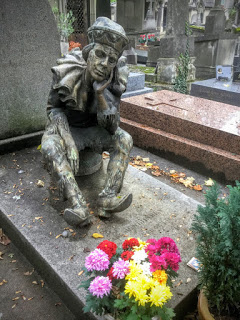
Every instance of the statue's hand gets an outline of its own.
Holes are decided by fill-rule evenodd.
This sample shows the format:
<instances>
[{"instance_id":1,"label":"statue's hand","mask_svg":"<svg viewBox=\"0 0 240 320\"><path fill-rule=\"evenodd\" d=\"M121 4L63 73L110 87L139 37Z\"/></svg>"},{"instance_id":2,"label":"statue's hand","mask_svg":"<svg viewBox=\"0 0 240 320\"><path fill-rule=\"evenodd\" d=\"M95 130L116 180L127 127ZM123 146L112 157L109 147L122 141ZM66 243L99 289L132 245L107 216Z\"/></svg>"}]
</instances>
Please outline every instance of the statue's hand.
<instances>
[{"instance_id":1,"label":"statue's hand","mask_svg":"<svg viewBox=\"0 0 240 320\"><path fill-rule=\"evenodd\" d=\"M74 141L72 137L65 137L65 142L67 154L66 155L72 170L74 171L72 172L76 175L79 169L79 153Z\"/></svg>"},{"instance_id":2,"label":"statue's hand","mask_svg":"<svg viewBox=\"0 0 240 320\"><path fill-rule=\"evenodd\" d=\"M111 83L113 76L113 71L112 69L109 79L107 81L105 80L101 82L94 81L96 82L93 83L93 87L97 94L102 94L105 88Z\"/></svg>"}]
</instances>

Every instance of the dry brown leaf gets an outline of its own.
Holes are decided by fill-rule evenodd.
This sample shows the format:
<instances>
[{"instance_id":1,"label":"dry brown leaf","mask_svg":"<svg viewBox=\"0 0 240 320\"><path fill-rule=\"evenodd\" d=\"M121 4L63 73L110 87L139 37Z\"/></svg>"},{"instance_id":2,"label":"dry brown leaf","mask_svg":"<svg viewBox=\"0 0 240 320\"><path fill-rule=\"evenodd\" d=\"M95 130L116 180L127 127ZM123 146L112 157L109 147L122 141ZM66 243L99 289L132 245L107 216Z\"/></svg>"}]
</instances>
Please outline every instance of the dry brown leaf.
<instances>
[{"instance_id":1,"label":"dry brown leaf","mask_svg":"<svg viewBox=\"0 0 240 320\"><path fill-rule=\"evenodd\" d=\"M18 294L21 293L21 290L17 291L14 293Z\"/></svg>"},{"instance_id":2,"label":"dry brown leaf","mask_svg":"<svg viewBox=\"0 0 240 320\"><path fill-rule=\"evenodd\" d=\"M44 187L45 184L44 181L40 180L38 180L36 184L38 188L39 187Z\"/></svg>"},{"instance_id":3,"label":"dry brown leaf","mask_svg":"<svg viewBox=\"0 0 240 320\"><path fill-rule=\"evenodd\" d=\"M31 297L27 299L29 301L33 299L35 297Z\"/></svg>"},{"instance_id":4,"label":"dry brown leaf","mask_svg":"<svg viewBox=\"0 0 240 320\"><path fill-rule=\"evenodd\" d=\"M214 182L210 177L209 179L204 182L205 185L209 187L213 186Z\"/></svg>"},{"instance_id":5,"label":"dry brown leaf","mask_svg":"<svg viewBox=\"0 0 240 320\"><path fill-rule=\"evenodd\" d=\"M31 272L29 271L25 272L24 274L25 276L29 276L33 274L34 270L34 268Z\"/></svg>"},{"instance_id":6,"label":"dry brown leaf","mask_svg":"<svg viewBox=\"0 0 240 320\"><path fill-rule=\"evenodd\" d=\"M0 243L6 246L11 243L11 241L3 232L1 228L0 237Z\"/></svg>"},{"instance_id":7,"label":"dry brown leaf","mask_svg":"<svg viewBox=\"0 0 240 320\"><path fill-rule=\"evenodd\" d=\"M20 297L16 297L11 300L14 301L21 299L20 298Z\"/></svg>"},{"instance_id":8,"label":"dry brown leaf","mask_svg":"<svg viewBox=\"0 0 240 320\"><path fill-rule=\"evenodd\" d=\"M84 271L82 269L78 274L78 276L81 276L82 275Z\"/></svg>"},{"instance_id":9,"label":"dry brown leaf","mask_svg":"<svg viewBox=\"0 0 240 320\"><path fill-rule=\"evenodd\" d=\"M38 282L37 281L33 281L32 284L38 285Z\"/></svg>"},{"instance_id":10,"label":"dry brown leaf","mask_svg":"<svg viewBox=\"0 0 240 320\"><path fill-rule=\"evenodd\" d=\"M155 176L161 176L161 172L156 170L157 171L152 171L151 174Z\"/></svg>"},{"instance_id":11,"label":"dry brown leaf","mask_svg":"<svg viewBox=\"0 0 240 320\"><path fill-rule=\"evenodd\" d=\"M42 289L43 288L45 284L43 280L40 280L41 284Z\"/></svg>"},{"instance_id":12,"label":"dry brown leaf","mask_svg":"<svg viewBox=\"0 0 240 320\"><path fill-rule=\"evenodd\" d=\"M92 237L95 238L104 238L104 236L98 233L93 233Z\"/></svg>"},{"instance_id":13,"label":"dry brown leaf","mask_svg":"<svg viewBox=\"0 0 240 320\"><path fill-rule=\"evenodd\" d=\"M55 237L57 239L63 235L61 234L60 234Z\"/></svg>"},{"instance_id":14,"label":"dry brown leaf","mask_svg":"<svg viewBox=\"0 0 240 320\"><path fill-rule=\"evenodd\" d=\"M151 160L148 158L142 158L142 161L145 162L149 162Z\"/></svg>"},{"instance_id":15,"label":"dry brown leaf","mask_svg":"<svg viewBox=\"0 0 240 320\"><path fill-rule=\"evenodd\" d=\"M13 310L16 306L16 305L15 303L12 307Z\"/></svg>"},{"instance_id":16,"label":"dry brown leaf","mask_svg":"<svg viewBox=\"0 0 240 320\"><path fill-rule=\"evenodd\" d=\"M197 191L201 191L203 189L202 186L197 184L198 185L193 186L193 189Z\"/></svg>"},{"instance_id":17,"label":"dry brown leaf","mask_svg":"<svg viewBox=\"0 0 240 320\"><path fill-rule=\"evenodd\" d=\"M8 280L7 282L4 278L1 283L0 281L0 286L2 286L4 284L8 283Z\"/></svg>"},{"instance_id":18,"label":"dry brown leaf","mask_svg":"<svg viewBox=\"0 0 240 320\"><path fill-rule=\"evenodd\" d=\"M42 216L40 217L35 217L35 220L38 220L44 218Z\"/></svg>"},{"instance_id":19,"label":"dry brown leaf","mask_svg":"<svg viewBox=\"0 0 240 320\"><path fill-rule=\"evenodd\" d=\"M179 282L175 285L176 287L180 286L183 282L181 279L180 282Z\"/></svg>"}]
</instances>

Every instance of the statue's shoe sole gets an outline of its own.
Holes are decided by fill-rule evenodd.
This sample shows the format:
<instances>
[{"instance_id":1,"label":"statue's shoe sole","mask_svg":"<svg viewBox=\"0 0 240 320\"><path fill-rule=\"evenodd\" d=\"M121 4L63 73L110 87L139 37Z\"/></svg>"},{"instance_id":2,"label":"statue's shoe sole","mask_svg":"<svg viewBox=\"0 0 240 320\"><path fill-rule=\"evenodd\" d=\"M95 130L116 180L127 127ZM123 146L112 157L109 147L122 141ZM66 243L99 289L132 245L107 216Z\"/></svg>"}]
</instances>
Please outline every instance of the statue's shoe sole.
<instances>
[{"instance_id":1,"label":"statue's shoe sole","mask_svg":"<svg viewBox=\"0 0 240 320\"><path fill-rule=\"evenodd\" d=\"M91 217L87 216L84 218L80 217L78 212L77 214L73 209L69 208L68 208L66 209L65 209L63 217L66 222L70 225L73 226L78 226L82 227L90 223L90 218Z\"/></svg>"},{"instance_id":2,"label":"statue's shoe sole","mask_svg":"<svg viewBox=\"0 0 240 320\"><path fill-rule=\"evenodd\" d=\"M121 196L123 197L119 198L119 202L115 205L103 206L102 208L107 212L111 212L111 213L124 211L126 209L131 205L132 201L132 194L127 194L129 195Z\"/></svg>"}]
</instances>

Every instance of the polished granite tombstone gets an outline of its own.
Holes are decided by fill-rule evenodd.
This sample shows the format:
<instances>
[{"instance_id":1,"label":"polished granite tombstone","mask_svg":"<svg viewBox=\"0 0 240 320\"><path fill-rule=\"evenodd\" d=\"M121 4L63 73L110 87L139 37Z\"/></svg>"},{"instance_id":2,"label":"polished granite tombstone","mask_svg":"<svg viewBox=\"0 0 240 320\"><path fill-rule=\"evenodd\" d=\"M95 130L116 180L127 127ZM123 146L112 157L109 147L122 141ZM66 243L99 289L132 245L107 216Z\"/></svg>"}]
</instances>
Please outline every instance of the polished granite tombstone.
<instances>
[{"instance_id":1,"label":"polished granite tombstone","mask_svg":"<svg viewBox=\"0 0 240 320\"><path fill-rule=\"evenodd\" d=\"M217 173L224 173L226 179L231 180L240 180L240 109L236 106L231 105L191 96L169 91L161 91L134 97L126 98L121 101L121 127L132 135L134 144L142 148L150 148L167 152L172 152L177 156L181 156L193 162L201 163L207 168L212 170Z\"/></svg>"}]
</instances>

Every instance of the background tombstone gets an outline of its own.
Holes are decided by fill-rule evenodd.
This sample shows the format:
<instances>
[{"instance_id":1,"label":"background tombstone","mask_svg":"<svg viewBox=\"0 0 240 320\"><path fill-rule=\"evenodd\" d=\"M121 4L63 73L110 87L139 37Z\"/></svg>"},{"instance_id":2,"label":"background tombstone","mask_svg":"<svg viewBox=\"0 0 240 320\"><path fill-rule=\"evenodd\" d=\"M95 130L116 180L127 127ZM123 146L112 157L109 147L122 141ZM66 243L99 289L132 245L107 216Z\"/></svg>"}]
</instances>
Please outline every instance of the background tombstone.
<instances>
[{"instance_id":1,"label":"background tombstone","mask_svg":"<svg viewBox=\"0 0 240 320\"><path fill-rule=\"evenodd\" d=\"M111 11L110 0L97 0L96 3L96 18L103 16L108 17L110 20L111 18Z\"/></svg>"},{"instance_id":2,"label":"background tombstone","mask_svg":"<svg viewBox=\"0 0 240 320\"><path fill-rule=\"evenodd\" d=\"M225 28L225 22L226 20L224 11L221 5L221 0L215 0L215 6L211 9L209 14L206 19L205 30L204 36L195 37L195 53L196 59L195 63L196 71L196 77L200 79L206 79L215 78L215 69L217 65L232 65L234 57L236 41L236 35L228 32L224 32Z\"/></svg>"},{"instance_id":3,"label":"background tombstone","mask_svg":"<svg viewBox=\"0 0 240 320\"><path fill-rule=\"evenodd\" d=\"M150 47L148 54L147 66L153 67L157 66L157 77L158 81L163 83L174 84L177 73L177 66L179 62L178 59L181 53L184 54L186 50L187 44L187 37L185 34L185 30L186 22L188 22L189 16L189 11L188 0L169 0L167 10L167 19L166 36L160 40L159 46ZM193 66L194 56L194 38L189 36L189 49L191 60L191 69L189 73L192 81L195 79L195 69Z\"/></svg>"},{"instance_id":4,"label":"background tombstone","mask_svg":"<svg viewBox=\"0 0 240 320\"><path fill-rule=\"evenodd\" d=\"M60 41L55 20L50 7L48 0L23 0L19 1L11 0L1 0L0 5L0 41L1 45L0 54L1 65L0 82L1 91L0 102L0 110L1 114L0 123L0 140L30 133L38 131L43 129L46 123L46 110L48 94L51 86L52 76L50 68L56 64L56 60L60 55Z\"/></svg>"}]
</instances>

